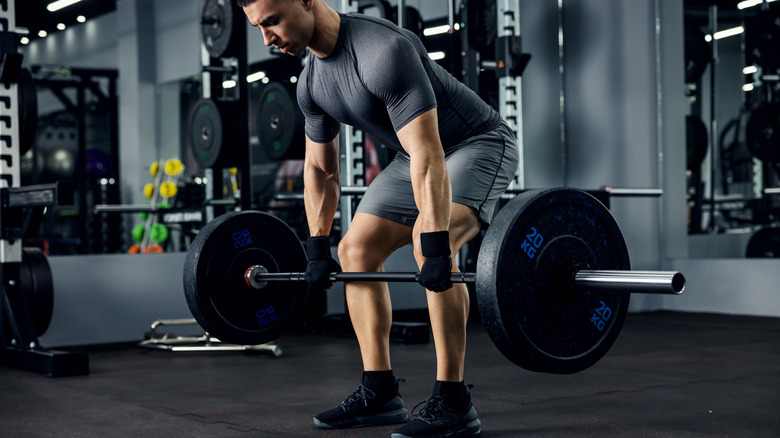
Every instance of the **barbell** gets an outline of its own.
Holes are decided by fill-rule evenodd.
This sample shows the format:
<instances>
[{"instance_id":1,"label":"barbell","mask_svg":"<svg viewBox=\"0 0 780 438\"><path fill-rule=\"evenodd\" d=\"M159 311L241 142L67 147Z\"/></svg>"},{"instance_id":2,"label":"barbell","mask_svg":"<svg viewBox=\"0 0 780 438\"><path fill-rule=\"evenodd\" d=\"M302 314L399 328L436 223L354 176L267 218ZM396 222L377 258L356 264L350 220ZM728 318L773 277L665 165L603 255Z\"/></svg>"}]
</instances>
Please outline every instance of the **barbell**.
<instances>
[{"instance_id":1,"label":"barbell","mask_svg":"<svg viewBox=\"0 0 780 438\"><path fill-rule=\"evenodd\" d=\"M560 188L527 191L510 200L496 215L485 233L478 255L476 273L452 273L451 280L457 283L474 283L482 322L491 339L504 356L520 367L537 372L568 374L584 370L602 358L615 342L628 311L630 293L681 294L686 287L682 273L670 271L631 271L627 248L619 227L605 206L594 197L580 190ZM294 328L302 314L309 292L304 277L306 254L298 237L284 222L271 215L255 211L243 211L222 215L205 225L193 241L185 260L184 289L188 305L198 323L209 333L224 342L255 345L273 341ZM394 273L342 272L329 275L332 281L371 281L416 282L418 272Z\"/></svg>"}]
</instances>

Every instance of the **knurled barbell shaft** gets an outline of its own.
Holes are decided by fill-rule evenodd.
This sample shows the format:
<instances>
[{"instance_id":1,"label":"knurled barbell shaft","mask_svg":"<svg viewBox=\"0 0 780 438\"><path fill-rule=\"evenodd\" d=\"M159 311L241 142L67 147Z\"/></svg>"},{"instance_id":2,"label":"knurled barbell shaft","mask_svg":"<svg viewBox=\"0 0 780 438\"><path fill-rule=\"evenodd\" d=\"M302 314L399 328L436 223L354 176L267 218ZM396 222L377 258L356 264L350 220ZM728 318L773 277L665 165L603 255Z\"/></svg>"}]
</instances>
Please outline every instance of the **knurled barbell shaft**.
<instances>
[{"instance_id":1,"label":"knurled barbell shaft","mask_svg":"<svg viewBox=\"0 0 780 438\"><path fill-rule=\"evenodd\" d=\"M601 293L626 293L669 294L674 295L681 294L685 287L685 278L680 272L672 271L588 270L580 270L575 272L574 279L574 285L577 290ZM330 274L330 281L366 281L389 282L418 282L419 273L411 272L335 272ZM273 273L255 272L252 274L256 283L279 281L305 281L305 273L301 272ZM451 273L451 279L452 283L476 283L476 273L466 273Z\"/></svg>"},{"instance_id":2,"label":"knurled barbell shaft","mask_svg":"<svg viewBox=\"0 0 780 438\"><path fill-rule=\"evenodd\" d=\"M419 273L409 272L336 272L330 274L330 281L365 281L388 282L417 282ZM305 281L305 273L301 272L290 272L286 273L256 273L254 278L258 282L287 281ZM451 273L451 281L454 283L475 283L476 273Z\"/></svg>"}]
</instances>

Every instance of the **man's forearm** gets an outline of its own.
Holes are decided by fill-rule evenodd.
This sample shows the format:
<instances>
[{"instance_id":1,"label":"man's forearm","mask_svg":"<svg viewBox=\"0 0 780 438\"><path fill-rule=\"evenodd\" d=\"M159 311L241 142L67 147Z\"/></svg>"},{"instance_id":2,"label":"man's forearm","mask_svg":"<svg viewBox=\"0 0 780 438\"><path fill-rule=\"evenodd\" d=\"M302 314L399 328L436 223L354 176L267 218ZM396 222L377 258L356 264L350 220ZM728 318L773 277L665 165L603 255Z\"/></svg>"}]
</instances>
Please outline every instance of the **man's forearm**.
<instances>
[{"instance_id":1,"label":"man's forearm","mask_svg":"<svg viewBox=\"0 0 780 438\"><path fill-rule=\"evenodd\" d=\"M338 172L328 174L313 166L307 165L304 170L304 202L310 234L313 236L325 236L329 235L336 209L338 205L340 193L340 184Z\"/></svg>"},{"instance_id":2,"label":"man's forearm","mask_svg":"<svg viewBox=\"0 0 780 438\"><path fill-rule=\"evenodd\" d=\"M415 156L411 157L410 169L415 199L420 215L422 232L428 232L448 230L449 226L451 207L451 187L446 165L442 155L434 154L433 155Z\"/></svg>"}]
</instances>

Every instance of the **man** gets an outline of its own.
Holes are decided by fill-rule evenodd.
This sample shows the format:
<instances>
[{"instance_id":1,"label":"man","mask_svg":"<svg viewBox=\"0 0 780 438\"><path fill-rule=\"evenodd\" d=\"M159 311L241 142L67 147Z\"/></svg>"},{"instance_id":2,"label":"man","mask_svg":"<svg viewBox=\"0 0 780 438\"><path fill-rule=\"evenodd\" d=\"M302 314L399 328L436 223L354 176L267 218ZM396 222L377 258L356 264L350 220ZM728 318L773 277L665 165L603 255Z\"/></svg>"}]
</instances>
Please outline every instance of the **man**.
<instances>
[{"instance_id":1,"label":"man","mask_svg":"<svg viewBox=\"0 0 780 438\"><path fill-rule=\"evenodd\" d=\"M451 257L491 219L497 201L517 171L518 152L514 135L496 112L429 58L418 37L390 22L357 14L339 14L323 0L237 0L251 25L259 29L267 46L273 45L285 53L297 56L309 48L308 60L297 86L298 102L305 116L306 154L304 169L304 201L311 238L307 242L307 280L313 288L330 289L329 273L341 269L331 255L328 238L339 199L339 123L355 126L400 153L372 182L337 250L344 271L381 272L383 262L393 251L411 242L421 274L419 281L426 290L437 361L436 379L432 396L409 423L394 432L392 437L478 436L482 429L463 378L469 298L465 284L450 284L450 273L459 271ZM386 282L350 282L345 285L349 313L359 343L364 369L362 384L337 407L314 417L315 424L323 429L399 423L409 419L390 362L389 338L393 314Z\"/></svg>"}]
</instances>

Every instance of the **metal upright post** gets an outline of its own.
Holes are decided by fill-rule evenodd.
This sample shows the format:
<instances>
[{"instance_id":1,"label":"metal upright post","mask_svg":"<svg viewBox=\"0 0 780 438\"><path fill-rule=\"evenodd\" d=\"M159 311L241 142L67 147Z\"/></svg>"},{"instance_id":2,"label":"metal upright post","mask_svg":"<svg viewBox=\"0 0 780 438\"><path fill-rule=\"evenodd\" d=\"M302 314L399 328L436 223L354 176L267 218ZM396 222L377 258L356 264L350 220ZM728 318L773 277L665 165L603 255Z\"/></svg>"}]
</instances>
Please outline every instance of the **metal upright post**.
<instances>
[{"instance_id":1,"label":"metal upright post","mask_svg":"<svg viewBox=\"0 0 780 438\"><path fill-rule=\"evenodd\" d=\"M213 205L209 204L209 201L214 199L214 182L215 184L214 171L211 167L204 169L205 191L205 195L204 200L206 205L204 223L209 222L215 218L215 209ZM202 97L209 100L212 96L211 83L211 72L202 69L201 76ZM201 66L208 66L210 63L210 56L205 44L201 43Z\"/></svg>"},{"instance_id":2,"label":"metal upright post","mask_svg":"<svg viewBox=\"0 0 780 438\"><path fill-rule=\"evenodd\" d=\"M0 59L3 83L0 87L0 148L0 221L2 227L0 231L0 363L24 369L39 371L54 377L89 374L88 356L83 353L67 352L42 349L39 343L37 332L27 298L20 272L23 259L23 240L26 226L22 214L23 209L73 203L73 189L69 187L67 196L60 197L61 184L20 188L20 107L17 82L23 56L17 52L15 28L15 0L0 1ZM83 85L79 86L80 99L83 99Z\"/></svg>"},{"instance_id":3,"label":"metal upright post","mask_svg":"<svg viewBox=\"0 0 780 438\"><path fill-rule=\"evenodd\" d=\"M352 186L356 185L361 186L365 184L363 160L363 131L342 123L340 133L340 147L342 152L340 155L342 182L342 186ZM341 236L343 237L349 227L352 218L354 214L353 197L342 197L340 204L340 214ZM342 12L347 13L358 12L358 0L342 0Z\"/></svg>"},{"instance_id":4,"label":"metal upright post","mask_svg":"<svg viewBox=\"0 0 780 438\"><path fill-rule=\"evenodd\" d=\"M20 138L19 125L20 121L19 112L18 85L13 82L0 87L0 101L7 103L0 106L5 123L0 123L0 144L2 148L0 163L0 188L20 187L20 181ZM2 238L0 242L0 263L22 263L22 239L6 239ZM5 33L15 33L15 2L11 0L6 2L4 11L0 7L0 23L5 24L5 28L0 30ZM0 47L2 53L16 52L16 47ZM4 228L9 226L3 223Z\"/></svg>"},{"instance_id":5,"label":"metal upright post","mask_svg":"<svg viewBox=\"0 0 780 438\"><path fill-rule=\"evenodd\" d=\"M708 231L713 233L717 232L717 224L715 216L717 211L716 194L716 180L717 176L716 167L718 158L718 127L717 123L716 90L717 76L716 67L719 61L718 56L718 39L715 38L715 34L718 30L718 7L716 3L709 7L709 20L710 30L712 37L711 46L710 85L709 89L710 93L709 108L710 106L710 160L709 173L710 211Z\"/></svg>"},{"instance_id":6,"label":"metal upright post","mask_svg":"<svg viewBox=\"0 0 780 438\"><path fill-rule=\"evenodd\" d=\"M524 174L522 123L521 76L499 76L499 112L516 134L519 150L519 164L514 180L510 185L510 189L525 189ZM520 36L519 0L499 0L497 11L498 17L497 37Z\"/></svg>"}]
</instances>

